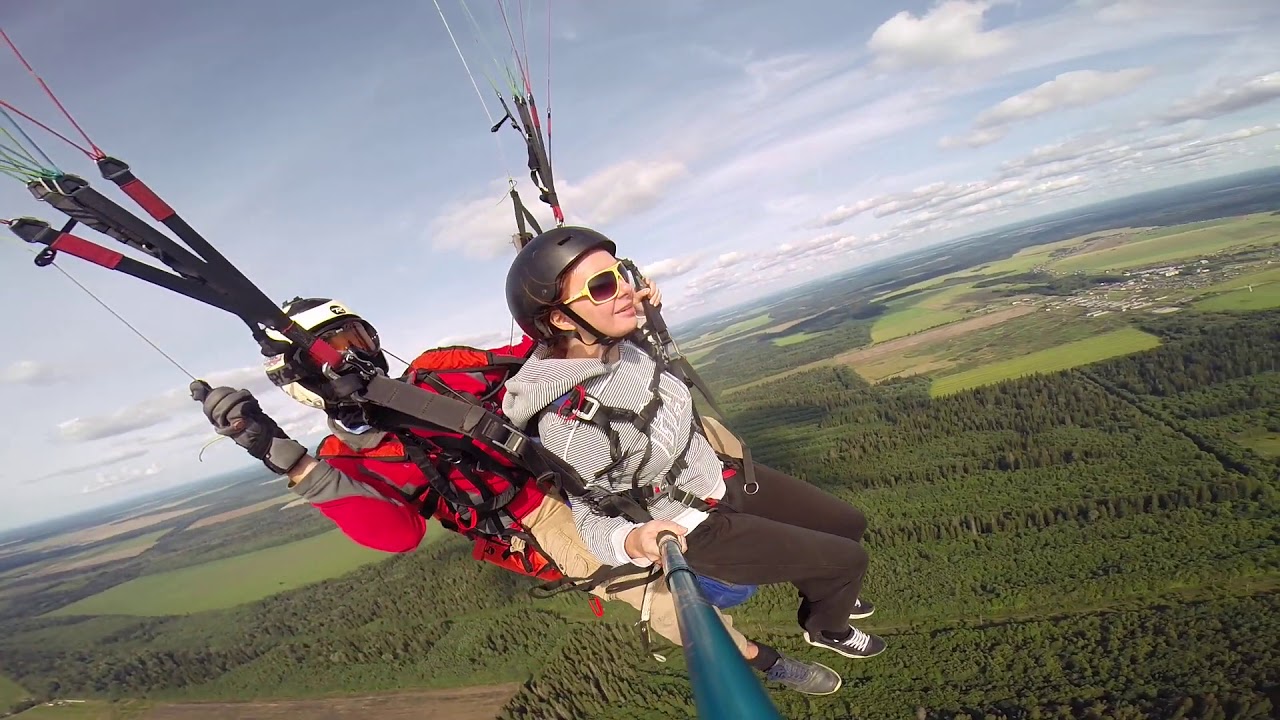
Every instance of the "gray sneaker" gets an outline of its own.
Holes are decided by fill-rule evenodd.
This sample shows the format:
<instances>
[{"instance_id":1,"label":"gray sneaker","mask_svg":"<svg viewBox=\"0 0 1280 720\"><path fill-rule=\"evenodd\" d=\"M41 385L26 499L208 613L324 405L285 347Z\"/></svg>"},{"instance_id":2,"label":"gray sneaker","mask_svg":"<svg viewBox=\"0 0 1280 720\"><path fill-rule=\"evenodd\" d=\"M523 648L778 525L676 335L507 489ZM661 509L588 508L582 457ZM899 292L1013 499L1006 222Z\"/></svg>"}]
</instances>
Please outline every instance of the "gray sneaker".
<instances>
[{"instance_id":1,"label":"gray sneaker","mask_svg":"<svg viewBox=\"0 0 1280 720\"><path fill-rule=\"evenodd\" d=\"M808 663L784 656L781 656L765 675L768 679L782 684L801 693L812 695L829 695L839 690L842 685L842 677L830 668L819 663Z\"/></svg>"}]
</instances>

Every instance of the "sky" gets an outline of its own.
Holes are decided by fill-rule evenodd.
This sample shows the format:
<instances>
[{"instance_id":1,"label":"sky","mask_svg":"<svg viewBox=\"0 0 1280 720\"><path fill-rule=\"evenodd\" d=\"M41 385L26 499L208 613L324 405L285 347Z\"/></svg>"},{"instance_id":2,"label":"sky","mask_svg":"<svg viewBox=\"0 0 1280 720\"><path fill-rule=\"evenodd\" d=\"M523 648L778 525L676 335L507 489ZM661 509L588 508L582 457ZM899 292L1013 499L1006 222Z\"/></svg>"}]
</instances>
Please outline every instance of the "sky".
<instances>
[{"instance_id":1,"label":"sky","mask_svg":"<svg viewBox=\"0 0 1280 720\"><path fill-rule=\"evenodd\" d=\"M557 188L569 222L603 230L662 287L667 318L676 324L820 277L975 232L1114 197L1275 164L1280 133L1280 4L1258 0L952 0L902 3L559 0L439 2L467 65L460 58L434 2L420 0L179 3L9 0L0 4L0 22L99 147L121 158L274 299L322 295L341 299L379 327L385 346L404 358L441 343L500 344L512 328L501 291L515 226L506 194L512 178L545 226L550 214L528 182L523 147L514 131L487 131L501 115L489 81L524 47L537 103L552 114L550 143ZM30 249L7 234L0 246L0 303L9 308L10 344L0 361L4 441L0 446L0 529L132 498L254 462L228 441L200 449L216 437L186 392L188 378L55 269L33 267ZM322 436L322 416L291 401L264 380L258 349L235 318L124 276L66 257L58 264L189 371L212 382L250 387L288 432L310 445ZM0 56L0 97L62 131L74 132L15 58ZM45 135L33 135L56 163L131 207L78 151ZM37 216L57 225L63 218L12 180L0 177L0 217Z\"/></svg>"}]
</instances>

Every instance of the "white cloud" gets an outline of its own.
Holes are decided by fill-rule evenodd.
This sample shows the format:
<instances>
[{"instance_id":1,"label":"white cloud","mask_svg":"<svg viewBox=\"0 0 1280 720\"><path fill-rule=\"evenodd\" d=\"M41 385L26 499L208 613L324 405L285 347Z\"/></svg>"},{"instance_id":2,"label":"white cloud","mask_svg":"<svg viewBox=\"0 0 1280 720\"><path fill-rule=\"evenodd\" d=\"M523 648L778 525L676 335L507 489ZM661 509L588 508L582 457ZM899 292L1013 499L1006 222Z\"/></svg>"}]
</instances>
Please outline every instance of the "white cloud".
<instances>
[{"instance_id":1,"label":"white cloud","mask_svg":"<svg viewBox=\"0 0 1280 720\"><path fill-rule=\"evenodd\" d=\"M652 280L658 280L678 277L688 274L699 266L703 258L700 254L686 256L667 258L640 266L641 273L646 277Z\"/></svg>"},{"instance_id":2,"label":"white cloud","mask_svg":"<svg viewBox=\"0 0 1280 720\"><path fill-rule=\"evenodd\" d=\"M111 472L98 473L93 480L83 486L80 491L81 494L89 494L146 481L160 474L162 467L156 463L152 463L144 467L137 466L124 468Z\"/></svg>"},{"instance_id":3,"label":"white cloud","mask_svg":"<svg viewBox=\"0 0 1280 720\"><path fill-rule=\"evenodd\" d=\"M1222 79L1214 86L1175 104L1161 116L1161 120L1166 124L1174 124L1195 119L1210 119L1258 106L1280 99L1280 70L1248 79Z\"/></svg>"},{"instance_id":4,"label":"white cloud","mask_svg":"<svg viewBox=\"0 0 1280 720\"><path fill-rule=\"evenodd\" d=\"M599 227L652 208L669 192L670 186L688 175L686 165L673 159L648 161L628 160L607 167L587 177L580 183L558 181L557 194L568 223ZM516 252L511 238L515 230L514 213L507 189L507 183L501 182L486 196L457 204L432 221L427 233L436 249L460 250L469 257L492 258ZM535 215L544 231L554 226L546 205L538 200L538 192L527 182L519 182L518 186L522 201Z\"/></svg>"},{"instance_id":5,"label":"white cloud","mask_svg":"<svg viewBox=\"0 0 1280 720\"><path fill-rule=\"evenodd\" d=\"M1065 72L1031 89L1008 98L978 115L971 132L959 138L946 136L938 143L944 148L985 146L1004 138L1010 125L1056 111L1090 106L1127 93L1153 75L1152 68L1141 67L1114 71L1080 70Z\"/></svg>"},{"instance_id":6,"label":"white cloud","mask_svg":"<svg viewBox=\"0 0 1280 720\"><path fill-rule=\"evenodd\" d=\"M978 116L975 125L980 128L990 128L1028 119L1056 110L1089 106L1128 92L1150 77L1154 72L1149 66L1114 71L1080 70L1064 72L1032 89L1006 99Z\"/></svg>"},{"instance_id":7,"label":"white cloud","mask_svg":"<svg viewBox=\"0 0 1280 720\"><path fill-rule=\"evenodd\" d=\"M976 129L962 136L945 136L941 138L938 144L942 149L951 149L961 147L967 147L974 148L986 146L1002 139L1007 135L1008 130L1004 127L997 127L993 128Z\"/></svg>"},{"instance_id":8,"label":"white cloud","mask_svg":"<svg viewBox=\"0 0 1280 720\"><path fill-rule=\"evenodd\" d=\"M1012 43L1005 30L983 30L984 14L996 3L992 2L960 0L945 0L918 17L907 11L899 12L876 29L867 43L867 48L876 56L876 64L884 69L923 68L940 66L997 55L1009 49Z\"/></svg>"},{"instance_id":9,"label":"white cloud","mask_svg":"<svg viewBox=\"0 0 1280 720\"><path fill-rule=\"evenodd\" d=\"M52 363L24 360L15 362L5 367L0 369L0 385L24 385L36 387L53 385L67 382L73 379L73 374Z\"/></svg>"},{"instance_id":10,"label":"white cloud","mask_svg":"<svg viewBox=\"0 0 1280 720\"><path fill-rule=\"evenodd\" d=\"M57 424L56 435L66 441L77 443L114 437L162 424L172 419L190 417L193 412L199 417L200 407L191 397L188 388L183 387L103 415L73 418ZM203 377L211 386L228 385L232 387L250 389L260 400L278 392L259 365L210 373Z\"/></svg>"},{"instance_id":11,"label":"white cloud","mask_svg":"<svg viewBox=\"0 0 1280 720\"><path fill-rule=\"evenodd\" d=\"M61 468L52 472L24 481L24 484L34 484L63 477L79 474L91 470L99 470L132 459L138 458L148 454L149 450L145 448L128 450L97 458L92 462Z\"/></svg>"},{"instance_id":12,"label":"white cloud","mask_svg":"<svg viewBox=\"0 0 1280 720\"><path fill-rule=\"evenodd\" d=\"M1170 133L1153 137L1103 133L1091 133L1035 148L1025 156L1006 162L991 179L962 182L933 182L905 191L882 194L842 205L816 220L817 225L834 226L867 212L878 218L901 215L904 219L892 227L890 234L898 241L927 233L955 230L959 227L1055 199L1121 183L1149 169L1212 160L1240 150L1241 144L1259 135L1280 130L1280 125L1259 125L1202 138L1193 132ZM704 284L712 289L719 287L715 275Z\"/></svg>"}]
</instances>

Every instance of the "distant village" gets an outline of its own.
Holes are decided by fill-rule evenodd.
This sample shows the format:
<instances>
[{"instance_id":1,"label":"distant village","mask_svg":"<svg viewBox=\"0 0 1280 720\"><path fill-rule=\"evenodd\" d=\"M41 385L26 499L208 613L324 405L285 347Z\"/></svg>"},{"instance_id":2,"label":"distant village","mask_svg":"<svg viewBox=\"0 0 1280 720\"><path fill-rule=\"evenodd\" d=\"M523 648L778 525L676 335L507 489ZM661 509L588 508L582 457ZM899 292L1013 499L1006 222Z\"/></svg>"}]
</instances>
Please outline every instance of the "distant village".
<instances>
[{"instance_id":1,"label":"distant village","mask_svg":"<svg viewBox=\"0 0 1280 720\"><path fill-rule=\"evenodd\" d=\"M1195 291L1226 282L1247 273L1256 272L1260 266L1280 263L1280 251L1273 249L1265 255L1252 254L1247 261L1203 258L1183 263L1128 270L1119 274L1127 279L1120 282L1091 286L1071 296L1048 296L1031 299L1023 298L1013 301L1014 305L1040 305L1047 311L1068 307L1085 308L1088 317L1097 317L1113 312L1145 311L1160 314L1174 312L1180 309L1179 303L1195 295ZM1053 272L1045 267L1036 267L1035 272ZM1074 274L1087 274L1081 271Z\"/></svg>"}]
</instances>

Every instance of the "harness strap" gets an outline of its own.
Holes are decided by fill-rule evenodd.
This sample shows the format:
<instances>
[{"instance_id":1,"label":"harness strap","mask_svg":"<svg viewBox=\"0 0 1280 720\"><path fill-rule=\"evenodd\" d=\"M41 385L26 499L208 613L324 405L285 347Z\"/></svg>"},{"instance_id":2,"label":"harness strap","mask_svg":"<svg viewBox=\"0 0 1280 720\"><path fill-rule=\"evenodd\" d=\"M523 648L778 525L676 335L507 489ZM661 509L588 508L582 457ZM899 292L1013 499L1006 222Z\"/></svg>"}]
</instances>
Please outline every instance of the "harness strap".
<instances>
[{"instance_id":1,"label":"harness strap","mask_svg":"<svg viewBox=\"0 0 1280 720\"><path fill-rule=\"evenodd\" d=\"M521 489L517 484L509 482L506 490L496 494L468 467L458 464L459 471L471 482L483 499L477 502L471 499L455 485L447 480L433 462L417 438L411 436L401 438L407 456L423 473L432 489L446 501L460 510L465 509L477 515L492 514L508 505Z\"/></svg>"},{"instance_id":2,"label":"harness strap","mask_svg":"<svg viewBox=\"0 0 1280 720\"><path fill-rule=\"evenodd\" d=\"M644 508L634 504L608 498L608 493L587 486L571 466L491 411L461 399L429 392L406 383L380 376L369 379L359 398L370 403L371 424L382 426L418 428L434 431L442 429L457 432L501 450L527 470L540 482L549 485L562 494L579 498L601 513L613 517L621 516L639 524L653 519Z\"/></svg>"},{"instance_id":3,"label":"harness strap","mask_svg":"<svg viewBox=\"0 0 1280 720\"><path fill-rule=\"evenodd\" d=\"M644 570L632 564L618 566L603 566L587 577L567 577L532 587L527 592L536 599L544 599L569 591L587 591L616 579L629 576ZM654 567L645 575L640 578L612 584L606 587L606 593L614 593L653 582L662 572Z\"/></svg>"}]
</instances>

